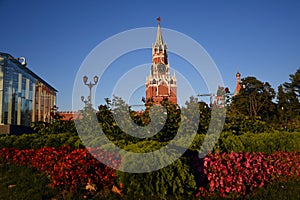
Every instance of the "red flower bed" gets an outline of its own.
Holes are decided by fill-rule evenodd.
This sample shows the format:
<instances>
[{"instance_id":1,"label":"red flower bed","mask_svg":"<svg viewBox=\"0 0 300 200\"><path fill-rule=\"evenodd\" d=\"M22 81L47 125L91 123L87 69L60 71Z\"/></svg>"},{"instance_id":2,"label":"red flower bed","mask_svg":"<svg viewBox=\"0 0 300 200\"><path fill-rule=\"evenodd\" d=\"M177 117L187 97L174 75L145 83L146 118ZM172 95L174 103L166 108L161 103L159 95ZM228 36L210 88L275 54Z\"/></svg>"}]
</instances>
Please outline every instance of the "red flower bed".
<instances>
[{"instance_id":1,"label":"red flower bed","mask_svg":"<svg viewBox=\"0 0 300 200\"><path fill-rule=\"evenodd\" d=\"M261 187L268 183L281 179L288 178L296 176L300 176L300 154L297 152L275 152L271 155L267 155L263 153L238 153L233 152L229 153L221 153L211 154L204 158L204 173L207 177L208 183L206 186L201 186L196 197L212 195L218 195L222 197L234 196L236 197L243 196L252 191L256 188Z\"/></svg>"},{"instance_id":2,"label":"red flower bed","mask_svg":"<svg viewBox=\"0 0 300 200\"><path fill-rule=\"evenodd\" d=\"M119 156L115 154L113 155L98 148L90 149L95 157L90 154L88 150L84 149L80 149L70 150L70 147L63 146L59 148L47 147L36 150L31 149L21 150L13 148L4 148L0 150L0 162L10 162L18 165L22 165L32 167L50 176L52 180L52 187L56 187L72 191L85 186L94 184L97 188L103 188L104 185L113 184L116 177L116 171L99 162L96 158L105 158L111 160L115 167L119 165L121 160Z\"/></svg>"},{"instance_id":3,"label":"red flower bed","mask_svg":"<svg viewBox=\"0 0 300 200\"><path fill-rule=\"evenodd\" d=\"M197 197L209 196L234 197L240 197L249 193L255 189L263 186L268 183L297 176L300 176L300 152L275 152L271 155L267 155L263 153L238 153L232 152L230 153L220 153L210 154L204 158L203 167L203 172L206 177L206 183L198 189ZM88 185L93 185L100 189L106 186L112 187L116 179L116 171L99 162L96 158L105 159L109 161L116 167L120 164L121 160L120 156L103 151L98 148L80 149L70 150L70 147L63 146L59 148L48 147L35 150L31 149L27 150L20 150L12 148L6 148L0 149L0 162L8 162L20 165L24 165L32 167L42 172L51 177L53 187L64 189L71 191L82 189Z\"/></svg>"}]
</instances>

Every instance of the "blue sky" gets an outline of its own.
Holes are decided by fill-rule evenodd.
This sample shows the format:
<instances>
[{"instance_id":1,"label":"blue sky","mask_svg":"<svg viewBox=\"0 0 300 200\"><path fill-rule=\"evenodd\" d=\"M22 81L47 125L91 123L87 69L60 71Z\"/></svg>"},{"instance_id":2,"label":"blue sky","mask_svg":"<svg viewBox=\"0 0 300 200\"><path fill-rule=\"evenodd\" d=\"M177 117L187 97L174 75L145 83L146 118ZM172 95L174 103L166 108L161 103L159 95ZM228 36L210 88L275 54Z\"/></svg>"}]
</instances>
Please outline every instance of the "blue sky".
<instances>
[{"instance_id":1,"label":"blue sky","mask_svg":"<svg viewBox=\"0 0 300 200\"><path fill-rule=\"evenodd\" d=\"M236 81L235 76L237 69L243 76L255 76L262 81L268 81L276 90L279 85L288 80L290 74L294 73L300 66L300 1L261 1L257 0L249 1L203 1L199 0L191 1L129 1L98 1L94 0L84 1L38 1L28 0L24 1L6 0L0 0L0 16L1 20L0 51L10 54L15 57L23 56L27 58L28 67L53 86L59 91L57 102L60 110L72 110L72 95L74 82L77 72L84 60L93 49L100 43L111 36L130 29L145 27L157 27L156 17L161 16L161 27L175 30L185 34L201 44L215 62L222 76L225 85L233 92L235 88ZM137 52L133 59L138 58L134 65L142 64L151 62L151 51ZM103 86L115 84L110 81L116 76L122 76L121 71L116 67L110 72L108 71L105 83L99 83ZM99 86L96 93L96 105L103 103L103 99L108 93ZM131 54L127 57L123 57L114 63L128 65L132 63ZM171 65L179 65L183 68L185 64L171 54L169 58ZM207 90L201 86L201 80L199 80L199 88L195 88L196 93L203 93ZM136 93L143 95L143 89ZM163 38L168 44L168 38Z\"/></svg>"}]
</instances>

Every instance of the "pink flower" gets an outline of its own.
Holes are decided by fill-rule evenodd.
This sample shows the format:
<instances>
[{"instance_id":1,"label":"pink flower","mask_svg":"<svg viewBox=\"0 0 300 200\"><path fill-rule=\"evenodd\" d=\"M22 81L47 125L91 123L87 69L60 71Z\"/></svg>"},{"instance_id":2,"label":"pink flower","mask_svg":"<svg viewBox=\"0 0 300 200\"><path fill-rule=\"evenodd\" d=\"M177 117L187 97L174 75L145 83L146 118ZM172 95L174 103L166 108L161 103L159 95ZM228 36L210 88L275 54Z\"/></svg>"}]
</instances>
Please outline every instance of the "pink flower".
<instances>
[{"instance_id":1,"label":"pink flower","mask_svg":"<svg viewBox=\"0 0 300 200\"><path fill-rule=\"evenodd\" d=\"M228 182L232 182L232 177L231 176L227 176L226 181Z\"/></svg>"},{"instance_id":2,"label":"pink flower","mask_svg":"<svg viewBox=\"0 0 300 200\"><path fill-rule=\"evenodd\" d=\"M237 192L238 190L239 194L242 190L242 186L238 186Z\"/></svg>"},{"instance_id":3,"label":"pink flower","mask_svg":"<svg viewBox=\"0 0 300 200\"><path fill-rule=\"evenodd\" d=\"M259 186L259 188L263 187L264 185L264 183L263 180Z\"/></svg>"},{"instance_id":4,"label":"pink flower","mask_svg":"<svg viewBox=\"0 0 300 200\"><path fill-rule=\"evenodd\" d=\"M225 190L228 194L231 190L231 188L230 187L226 187L226 190Z\"/></svg>"},{"instance_id":5,"label":"pink flower","mask_svg":"<svg viewBox=\"0 0 300 200\"><path fill-rule=\"evenodd\" d=\"M210 183L210 191L214 191L214 187L215 185L213 179Z\"/></svg>"}]
</instances>

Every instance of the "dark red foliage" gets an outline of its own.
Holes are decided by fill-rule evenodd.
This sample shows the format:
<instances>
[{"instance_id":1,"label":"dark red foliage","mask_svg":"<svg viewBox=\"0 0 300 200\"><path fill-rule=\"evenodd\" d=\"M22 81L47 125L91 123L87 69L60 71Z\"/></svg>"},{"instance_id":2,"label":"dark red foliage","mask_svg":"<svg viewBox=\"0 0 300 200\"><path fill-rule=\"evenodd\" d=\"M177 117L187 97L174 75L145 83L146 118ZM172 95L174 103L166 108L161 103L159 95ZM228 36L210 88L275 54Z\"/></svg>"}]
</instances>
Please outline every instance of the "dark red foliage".
<instances>
[{"instance_id":1,"label":"dark red foliage","mask_svg":"<svg viewBox=\"0 0 300 200\"><path fill-rule=\"evenodd\" d=\"M111 185L114 183L116 176L116 170L105 165L95 158L105 158L110 160L114 163L114 167L118 167L121 161L120 156L103 151L99 148L91 149L88 150L92 151L94 156L91 155L87 149L80 149L70 150L70 147L64 146L59 148L47 147L36 150L31 149L21 150L13 148L2 148L0 151L0 162L8 162L20 165L32 167L42 172L51 177L52 183L52 187L56 187L73 191L79 188L83 188L87 185L94 185L99 189L103 188L106 185Z\"/></svg>"},{"instance_id":2,"label":"dark red foliage","mask_svg":"<svg viewBox=\"0 0 300 200\"><path fill-rule=\"evenodd\" d=\"M207 178L207 183L198 189L197 197L216 195L223 197L231 197L229 196L239 197L243 196L257 188L261 187L268 183L279 180L288 179L300 175L300 152L287 152L281 151L268 155L261 153L237 153L233 152L229 153L220 153L210 154L204 158L203 168L203 172ZM114 185L116 180L116 170L105 165L98 161L104 159L110 162L110 166L119 167L122 158L118 155L103 151L99 148L92 148L71 150L70 147L64 146L59 148L47 147L36 150L31 149L23 150L12 148L4 148L0 149L0 162L8 162L20 165L24 165L32 167L44 173L52 179L52 186L62 189L72 191L81 189L88 185L93 185L98 189L105 187Z\"/></svg>"},{"instance_id":3,"label":"dark red foliage","mask_svg":"<svg viewBox=\"0 0 300 200\"><path fill-rule=\"evenodd\" d=\"M222 197L235 196L243 196L257 188L261 187L268 183L280 180L291 178L296 176L300 177L300 156L299 152L275 152L271 155L267 155L263 153L238 153L233 152L229 153L221 153L211 154L204 158L204 172L208 180L208 186L201 186L197 195L198 197L202 196L215 195L217 194Z\"/></svg>"}]
</instances>

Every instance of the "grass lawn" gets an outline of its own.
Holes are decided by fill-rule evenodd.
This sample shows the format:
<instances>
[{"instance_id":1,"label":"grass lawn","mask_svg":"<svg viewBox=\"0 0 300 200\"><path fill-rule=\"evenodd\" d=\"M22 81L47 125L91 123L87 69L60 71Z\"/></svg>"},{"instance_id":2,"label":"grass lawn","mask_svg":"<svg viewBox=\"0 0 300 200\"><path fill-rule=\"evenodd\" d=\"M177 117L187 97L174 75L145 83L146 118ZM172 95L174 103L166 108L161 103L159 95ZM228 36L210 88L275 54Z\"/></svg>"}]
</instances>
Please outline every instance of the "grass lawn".
<instances>
[{"instance_id":1,"label":"grass lawn","mask_svg":"<svg viewBox=\"0 0 300 200\"><path fill-rule=\"evenodd\" d=\"M261 188L249 195L244 199L259 200L267 199L272 200L272 199L289 200L300 200L300 177L296 178L287 182L278 182L269 184L262 188Z\"/></svg>"},{"instance_id":2,"label":"grass lawn","mask_svg":"<svg viewBox=\"0 0 300 200\"><path fill-rule=\"evenodd\" d=\"M56 196L57 191L53 189L49 186L50 180L44 175L32 169L25 167L20 167L10 164L0 164L0 200L35 200L50 199Z\"/></svg>"}]
</instances>

